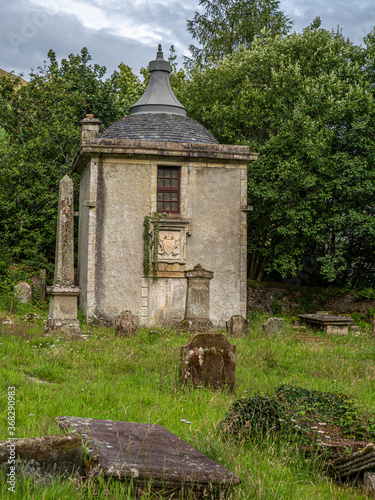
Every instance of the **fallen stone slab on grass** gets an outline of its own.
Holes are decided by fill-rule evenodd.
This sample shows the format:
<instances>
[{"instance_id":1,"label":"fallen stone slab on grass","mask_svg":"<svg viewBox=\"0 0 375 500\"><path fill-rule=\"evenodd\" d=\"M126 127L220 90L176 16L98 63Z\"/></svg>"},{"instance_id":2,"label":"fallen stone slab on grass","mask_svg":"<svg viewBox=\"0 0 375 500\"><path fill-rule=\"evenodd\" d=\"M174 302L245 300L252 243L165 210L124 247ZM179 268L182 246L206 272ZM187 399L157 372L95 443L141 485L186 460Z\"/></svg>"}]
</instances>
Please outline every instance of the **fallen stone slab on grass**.
<instances>
[{"instance_id":1,"label":"fallen stone slab on grass","mask_svg":"<svg viewBox=\"0 0 375 500\"><path fill-rule=\"evenodd\" d=\"M6 467L8 473L24 473L33 477L70 475L81 468L82 464L82 438L78 434L72 433L73 434L52 435L33 438L10 439L0 442L0 468Z\"/></svg>"},{"instance_id":2,"label":"fallen stone slab on grass","mask_svg":"<svg viewBox=\"0 0 375 500\"><path fill-rule=\"evenodd\" d=\"M205 455L160 425L156 425L116 421L64 416L56 418L61 428L68 430L74 430L87 440L90 458L95 456L97 463L97 473L107 478L115 478L121 480L132 480L134 486L147 486L152 480L152 488L156 490L165 489L169 491L180 491L186 489L204 490L214 488L223 489L240 483L240 478Z\"/></svg>"}]
</instances>

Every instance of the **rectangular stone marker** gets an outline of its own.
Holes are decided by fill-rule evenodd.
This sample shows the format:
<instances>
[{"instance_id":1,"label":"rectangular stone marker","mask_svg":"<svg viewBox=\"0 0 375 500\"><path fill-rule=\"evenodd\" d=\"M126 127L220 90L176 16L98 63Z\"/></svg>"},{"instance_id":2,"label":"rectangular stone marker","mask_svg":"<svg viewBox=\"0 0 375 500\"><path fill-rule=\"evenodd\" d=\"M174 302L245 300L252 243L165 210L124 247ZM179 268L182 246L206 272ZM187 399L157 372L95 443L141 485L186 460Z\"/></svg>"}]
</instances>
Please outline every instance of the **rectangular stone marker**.
<instances>
[{"instance_id":1,"label":"rectangular stone marker","mask_svg":"<svg viewBox=\"0 0 375 500\"><path fill-rule=\"evenodd\" d=\"M179 329L198 332L212 331L213 325L209 318L210 288L210 281L213 277L215 273L203 269L201 265L197 264L193 269L185 272L188 282L185 317L180 323Z\"/></svg>"},{"instance_id":2,"label":"rectangular stone marker","mask_svg":"<svg viewBox=\"0 0 375 500\"><path fill-rule=\"evenodd\" d=\"M47 293L50 294L50 300L49 317L45 325L45 331L59 330L76 333L80 333L81 329L77 316L77 299L81 289L74 284L74 214L73 191L73 182L67 174L59 183L59 196L57 226L56 253L55 258L55 270L53 286L47 288Z\"/></svg>"},{"instance_id":3,"label":"rectangular stone marker","mask_svg":"<svg viewBox=\"0 0 375 500\"><path fill-rule=\"evenodd\" d=\"M325 333L330 334L336 334L343 335L348 334L350 328L354 323L353 319L347 316L337 316L326 314L317 314L303 314L298 316L302 321L312 327L318 328L322 328Z\"/></svg>"},{"instance_id":4,"label":"rectangular stone marker","mask_svg":"<svg viewBox=\"0 0 375 500\"><path fill-rule=\"evenodd\" d=\"M229 486L239 484L241 479L160 425L155 425L117 421L64 416L56 418L61 428L67 430L72 428L88 441L89 455L97 457L98 467L100 474L107 478L112 477L122 480L133 480L134 485L147 486L152 479L153 489L179 490L190 488L202 490L210 485L214 488L224 489Z\"/></svg>"}]
</instances>

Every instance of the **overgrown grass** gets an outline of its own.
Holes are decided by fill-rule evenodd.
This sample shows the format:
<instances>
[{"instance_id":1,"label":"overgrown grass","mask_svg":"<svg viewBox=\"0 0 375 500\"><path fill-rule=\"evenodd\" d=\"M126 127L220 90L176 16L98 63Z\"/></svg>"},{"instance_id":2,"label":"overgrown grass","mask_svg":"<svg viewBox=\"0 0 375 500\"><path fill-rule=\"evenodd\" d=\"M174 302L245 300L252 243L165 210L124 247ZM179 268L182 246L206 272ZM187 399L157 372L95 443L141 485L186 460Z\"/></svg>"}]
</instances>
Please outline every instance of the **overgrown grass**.
<instances>
[{"instance_id":1,"label":"overgrown grass","mask_svg":"<svg viewBox=\"0 0 375 500\"><path fill-rule=\"evenodd\" d=\"M288 322L286 334L265 339L261 325L267 316L257 313L250 317L250 331L248 337L230 340L237 348L236 388L233 394L180 386L178 381L179 351L190 336L166 329L140 330L138 337L116 338L112 328L89 327L84 324L83 333L90 334L87 340L70 338L63 335L47 335L43 333L43 322L48 313L46 308L34 308L41 318L31 323L22 322L22 315L31 309L21 305L18 316L13 316L14 325L0 325L0 395L2 408L6 409L8 386L16 386L16 421L17 437L32 437L63 432L55 422L54 418L64 415L160 424L241 477L242 483L226 496L231 500L264 499L349 499L366 497L360 488L334 482L325 472L314 457L302 457L294 443L278 442L269 436L262 439L237 441L224 434L221 423L234 400L260 392L273 394L276 387L286 384L322 391L337 391L357 398L360 403L375 411L375 348L369 333L337 336L318 335L323 342L307 342L297 339ZM3 475L0 491L0 498L61 499L106 498L135 498L126 485L115 483L80 482L77 478L65 481L55 480L48 486L36 485L31 478L18 479L16 494L8 491ZM0 413L0 439L8 439L6 411ZM144 490L143 498L158 498Z\"/></svg>"}]
</instances>

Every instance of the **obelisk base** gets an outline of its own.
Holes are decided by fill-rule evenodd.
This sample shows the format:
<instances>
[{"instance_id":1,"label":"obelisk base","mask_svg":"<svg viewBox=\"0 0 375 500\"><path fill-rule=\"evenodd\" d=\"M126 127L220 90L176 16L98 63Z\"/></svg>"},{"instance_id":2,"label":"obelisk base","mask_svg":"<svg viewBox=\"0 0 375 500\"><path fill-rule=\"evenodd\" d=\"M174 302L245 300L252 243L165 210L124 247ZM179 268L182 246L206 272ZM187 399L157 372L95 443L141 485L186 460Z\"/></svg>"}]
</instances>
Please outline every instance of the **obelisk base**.
<instances>
[{"instance_id":1,"label":"obelisk base","mask_svg":"<svg viewBox=\"0 0 375 500\"><path fill-rule=\"evenodd\" d=\"M68 286L64 287L60 286L47 287L47 292L50 296L49 318L47 320L44 330L45 332L52 331L62 331L72 333L81 333L81 328L77 316L77 298L80 293L80 288L75 286Z\"/></svg>"}]
</instances>

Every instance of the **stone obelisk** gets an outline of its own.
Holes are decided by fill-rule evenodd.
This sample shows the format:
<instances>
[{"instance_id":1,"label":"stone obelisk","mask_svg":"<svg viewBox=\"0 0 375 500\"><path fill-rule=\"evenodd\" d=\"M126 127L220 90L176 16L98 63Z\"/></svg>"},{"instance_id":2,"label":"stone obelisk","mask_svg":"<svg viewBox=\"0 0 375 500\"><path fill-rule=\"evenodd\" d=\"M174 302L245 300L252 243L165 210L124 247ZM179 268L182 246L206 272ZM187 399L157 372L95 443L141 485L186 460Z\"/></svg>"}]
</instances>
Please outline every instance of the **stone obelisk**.
<instances>
[{"instance_id":1,"label":"stone obelisk","mask_svg":"<svg viewBox=\"0 0 375 500\"><path fill-rule=\"evenodd\" d=\"M67 174L60 182L59 191L56 248L54 281L53 286L47 287L47 292L50 296L49 317L45 325L45 331L60 330L71 332L80 333L81 329L77 317L77 299L81 289L74 284L74 214L73 191L73 182Z\"/></svg>"}]
</instances>

